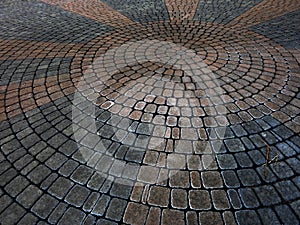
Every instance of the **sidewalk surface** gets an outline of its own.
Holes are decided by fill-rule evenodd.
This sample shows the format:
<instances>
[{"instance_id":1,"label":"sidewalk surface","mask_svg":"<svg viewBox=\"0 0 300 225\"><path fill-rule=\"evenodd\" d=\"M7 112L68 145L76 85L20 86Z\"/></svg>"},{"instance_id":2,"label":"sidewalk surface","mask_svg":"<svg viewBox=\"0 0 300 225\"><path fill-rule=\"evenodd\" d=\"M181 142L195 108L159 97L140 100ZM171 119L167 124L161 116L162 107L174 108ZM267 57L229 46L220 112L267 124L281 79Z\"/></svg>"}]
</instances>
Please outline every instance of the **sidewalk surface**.
<instances>
[{"instance_id":1,"label":"sidewalk surface","mask_svg":"<svg viewBox=\"0 0 300 225\"><path fill-rule=\"evenodd\" d=\"M0 5L0 225L22 224L101 225L126 224L142 225L247 224L286 224L295 225L300 223L300 7L300 0L122 0L1 0Z\"/></svg>"}]
</instances>

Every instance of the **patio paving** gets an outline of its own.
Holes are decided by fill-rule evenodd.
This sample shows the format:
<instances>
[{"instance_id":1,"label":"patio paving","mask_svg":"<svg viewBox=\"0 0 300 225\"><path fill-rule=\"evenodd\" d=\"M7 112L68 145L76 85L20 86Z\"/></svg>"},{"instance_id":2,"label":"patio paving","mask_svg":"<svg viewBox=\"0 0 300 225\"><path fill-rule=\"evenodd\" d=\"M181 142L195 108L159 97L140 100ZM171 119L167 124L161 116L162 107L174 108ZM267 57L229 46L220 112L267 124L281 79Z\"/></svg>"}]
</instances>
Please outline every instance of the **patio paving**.
<instances>
[{"instance_id":1,"label":"patio paving","mask_svg":"<svg viewBox=\"0 0 300 225\"><path fill-rule=\"evenodd\" d=\"M189 1L169 0L140 1L134 0L1 0L0 7L0 225L21 224L102 225L125 224L144 225L245 224L300 224L300 1L294 0L193 0Z\"/></svg>"}]
</instances>

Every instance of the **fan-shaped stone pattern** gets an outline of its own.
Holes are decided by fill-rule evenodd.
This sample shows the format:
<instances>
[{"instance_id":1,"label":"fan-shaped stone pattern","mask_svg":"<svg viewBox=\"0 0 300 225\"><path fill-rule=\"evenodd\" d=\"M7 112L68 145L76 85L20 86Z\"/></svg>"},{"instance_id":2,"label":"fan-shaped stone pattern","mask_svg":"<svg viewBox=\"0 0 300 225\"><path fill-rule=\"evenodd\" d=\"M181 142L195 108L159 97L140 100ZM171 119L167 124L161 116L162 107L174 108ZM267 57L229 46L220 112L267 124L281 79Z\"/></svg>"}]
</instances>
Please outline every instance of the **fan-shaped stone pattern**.
<instances>
[{"instance_id":1,"label":"fan-shaped stone pattern","mask_svg":"<svg viewBox=\"0 0 300 225\"><path fill-rule=\"evenodd\" d=\"M282 143L276 142L276 137L290 138L294 144L297 138L294 132L284 126L280 126L280 122L270 117L265 116L269 114L266 107L258 107L258 111L250 110L251 114L248 118L247 115L240 112L242 110L247 112L248 107L242 103L243 98L235 103L238 108L236 112L233 107L228 105L230 112L231 123L242 123L241 125L226 129L226 137L223 143L212 142L212 149L217 149L218 153L217 159L219 167L226 171L221 175L217 172L213 171L217 167L206 167L206 157L199 158L197 162L201 162L201 168L210 169L212 174L201 173L197 175L197 171L178 173L174 169L172 162L168 156L153 151L147 151L144 155L144 163L159 166L157 167L166 165L171 171L164 177L171 177L169 182L163 179L164 171L148 165L142 166L140 172L136 174L139 184L135 186L134 190L140 189L139 193L134 192L130 198L143 202L134 206L143 208L143 204L148 204L154 207L165 207L168 205L175 209L174 214L180 214L179 208L185 208L203 210L211 209L226 210L229 206L229 202L233 202L233 207L240 208L239 203L251 209L259 204L258 198L248 199L249 194L256 195L251 190L238 188L236 191L230 191L227 196L225 193L212 191L211 193L207 191L191 192L187 192L184 188L189 187L197 188L202 187L206 189L226 187L233 188L239 187L243 185L249 187L257 187L256 190L264 204L269 205L277 204L281 201L279 196L274 191L274 199L264 198L261 194L267 189L274 190L271 186L260 188L262 181L267 179L276 180L275 176L271 175L271 171L267 172L271 177L264 177L265 172L263 168L266 145L261 138L266 139L268 144L272 145L272 157L276 157L276 153L281 154L282 151L277 152L277 148L273 147L278 145L279 150ZM257 52L250 49L245 42L236 44L236 46L230 38L226 39L226 35L231 36L235 33L228 28L219 29L203 23L203 29L212 30L218 32L223 31L222 35L223 39L218 38L218 34L211 33L217 37L213 40L219 44L217 44L212 41L205 41L199 38L198 42L194 42L180 43L184 45L196 47L198 43L203 49L201 55L206 62L210 63L215 72L219 78L226 77L234 77L234 74L238 74L237 81L247 77L246 75L248 70L243 70L244 65L255 66L259 64L256 59L266 60L266 65L272 61L267 59L274 58L267 52L274 47L267 47L259 41L252 41L259 39L257 34L249 32L245 40L249 37L249 46L255 45L260 47L262 51L261 55ZM107 100L109 101L117 99L118 94L113 94L112 90L117 90L122 87L116 79L124 79L125 83L130 81L132 76L138 80L140 76L138 72L132 71L146 71L147 66L153 69L157 68L151 63L146 63L141 65L132 65L132 69L127 68L120 74L113 76L114 81L109 81L106 88L111 87L111 92L103 92L104 96L112 94L113 99L105 100L99 102L104 110L108 105L107 110L113 113L118 112L117 108L121 109L122 107L113 108L114 105L107 104ZM220 46L216 50L209 53L216 58L225 53L229 55L227 60L220 61L222 66L214 61L207 60L204 53L206 49L209 49L210 44ZM154 23L145 32L148 38L157 39L166 35L161 34L157 35ZM159 40L163 41L166 40L176 42L183 39L184 33L175 34ZM278 174L279 177L286 176L293 179L294 175L293 171L288 169L286 162L282 161L282 167L286 168L288 173ZM237 60L232 60L229 50L237 54L233 49L238 49L244 54ZM264 75L259 75L253 80L258 82L257 87L264 82L259 80L268 73L269 68L263 68L261 70ZM131 204L125 211L126 221L130 221L133 215ZM183 196L192 196L189 202L185 201L181 202L178 201L178 195ZM214 134L218 135L219 127L213 132L207 132L209 138L214 139ZM235 93L248 85L242 87L236 87L232 92L232 99L236 99ZM280 79L289 77L286 72L279 72L277 75ZM133 34L135 33L131 28L130 35L135 41L140 39ZM261 96L266 95L262 84L260 91L257 91ZM173 188L182 188L179 193L171 193ZM141 98L140 101L148 99L154 102L155 98L154 96L146 98ZM158 214L148 217L149 221L157 219ZM159 181L159 184L149 188L146 184L151 184ZM292 144L285 147L298 149L300 147ZM288 66L275 61L281 67L288 68ZM102 93L103 89L95 87L95 91ZM264 43L268 43L272 46L273 43L264 38ZM272 78L265 85L269 87L273 81ZM242 222L245 218L239 215L237 219ZM236 67L241 73L232 73ZM189 160L189 169L195 168ZM143 114L140 113L136 120L140 120ZM134 109L137 100L130 106ZM240 119L236 119L232 114L237 114ZM102 53L101 40L98 45ZM135 91L139 90L138 86L135 82ZM177 24L170 24L171 27L176 28ZM237 199L233 193L240 193ZM244 55L247 51L249 55L249 59ZM217 67L226 68L222 72ZM246 122L255 119L259 122ZM282 49L284 53L292 57L290 54ZM144 81L147 85L147 79L143 76ZM254 213L256 219L259 220L258 215ZM95 55L99 56L102 54L94 52ZM162 78L154 73L154 77ZM140 105L142 109L147 103ZM180 161L180 157L176 157L176 161ZM294 75L291 79L298 80ZM290 89L293 85L286 84ZM251 106L250 97L247 101ZM291 93L290 100L295 95ZM191 199L198 199L199 201L195 202ZM145 222L145 216L140 219ZM243 66L238 68L241 61ZM201 33L201 29L194 33ZM278 50L278 57L282 54ZM141 191L141 186L144 182L144 186ZM237 168L239 172L232 170ZM216 147L221 144L222 148ZM243 63L248 60L250 63ZM278 90L272 89L275 93ZM168 31L177 29L167 29ZM197 34L193 38L197 39ZM244 50L241 46L246 46ZM150 170L150 174L145 171ZM214 177L214 179L209 179L209 177ZM240 178L242 183L238 183ZM197 204L201 200L202 204ZM167 211L163 212L167 216ZM206 217L201 217L203 221ZM234 47L230 48L231 43ZM127 92L120 91L122 94ZM149 32L153 29L155 32ZM288 135L284 137L283 133ZM199 25L194 27L200 28ZM145 93L141 96L145 97ZM130 115L129 111L126 115ZM294 117L292 115L289 120ZM235 156L231 156L232 152ZM138 162L142 162L141 158ZM224 179L222 183L221 177ZM251 58L253 58L253 65ZM220 200L221 196L224 197ZM213 206L209 203L212 202ZM183 161L187 159L183 158ZM176 37L172 40L175 35Z\"/></svg>"},{"instance_id":2,"label":"fan-shaped stone pattern","mask_svg":"<svg viewBox=\"0 0 300 225\"><path fill-rule=\"evenodd\" d=\"M87 18L61 9L57 7L49 7L49 5L38 1L25 1L12 4L4 5L2 9L0 27L0 38L4 39L17 39L41 41L48 42L46 41L59 42L67 42L80 43L87 42L98 36L102 35L106 32L113 30L112 26L102 24L93 20Z\"/></svg>"},{"instance_id":3,"label":"fan-shaped stone pattern","mask_svg":"<svg viewBox=\"0 0 300 225\"><path fill-rule=\"evenodd\" d=\"M257 25L258 24L280 17L287 13L299 10L300 6L300 5L299 1L290 0L278 1L264 0L249 10L232 21L231 21L229 25L233 25L245 27L246 26L248 27ZM297 18L300 16L296 17Z\"/></svg>"},{"instance_id":4,"label":"fan-shaped stone pattern","mask_svg":"<svg viewBox=\"0 0 300 225\"><path fill-rule=\"evenodd\" d=\"M287 49L295 49L299 50L300 48L300 39L299 35L300 29L297 25L300 21L300 10L296 10L296 11L291 12L279 17L250 27L250 29L265 36L270 38L286 48ZM295 10L294 6L291 10Z\"/></svg>"},{"instance_id":5,"label":"fan-shaped stone pattern","mask_svg":"<svg viewBox=\"0 0 300 225\"><path fill-rule=\"evenodd\" d=\"M15 72L20 73L20 83L16 76L0 87L0 117L0 142L1 146L0 159L0 221L4 224L82 224L117 224L121 223L136 224L229 224L278 223L297 224L299 220L299 152L300 147L299 130L299 62L297 50L286 50L268 38L250 31L216 24L185 21L181 23L157 22L149 23L144 28L129 26L78 46L73 50L66 49L67 61L61 60L63 56L52 59L50 55L57 54L57 50L48 50L44 75L35 73L30 81L27 69L31 64L27 56L15 61L0 62L4 72L8 65L14 65ZM171 65L150 62L131 64L108 79L98 80L102 86L93 77L89 66L96 62L94 69L100 68L96 59L113 48L117 48L129 41L140 43L144 39L166 41L194 50L216 77L223 90L221 108L216 107L217 100L200 98L195 106L203 110L199 115L204 125L199 127L201 142L197 145L198 151L192 154L176 153L176 148L163 149L148 149L140 154L127 151L136 143L121 143L123 124L134 124L126 132L151 137L155 135L146 121L142 121L147 105L161 106L161 98L175 97L176 85L187 85L189 76ZM124 95L121 89L143 77L146 82L153 79L154 84L161 81L164 88L170 91L154 98L130 98L141 102L133 104L123 102L107 107L101 104L115 101L114 93ZM215 111L222 112L222 108L228 119L226 126L216 125L206 118ZM55 62L68 69L69 74L52 75ZM92 151L99 142L99 135L112 135L101 143L106 153ZM141 118L128 118L130 114L121 115L120 110L125 109L139 112ZM100 134L86 135L90 130L91 120L83 120L90 115ZM116 57L105 66L124 65L123 61ZM170 130L168 139L176 141L177 131ZM21 1L1 1L13 7ZM91 89L82 89L82 76ZM90 105L97 109L94 118L89 110ZM37 69L38 59L32 59L32 68ZM82 101L73 100L78 92L82 94ZM265 167L268 150L272 162ZM98 172L105 167L111 176ZM163 114L165 108L160 107L161 115L169 115L170 110ZM108 88L111 84L114 94L110 96ZM176 128L194 128L192 123L186 127L171 127ZM110 164L109 159L112 155L116 161ZM74 108L81 112L74 117ZM192 103L188 101L188 108L193 108ZM159 129L156 137L163 136ZM178 132L184 136L191 132ZM146 93L139 89L136 94ZM190 112L181 109L181 114ZM188 90L181 90L183 96ZM109 124L113 129L106 129Z\"/></svg>"},{"instance_id":6,"label":"fan-shaped stone pattern","mask_svg":"<svg viewBox=\"0 0 300 225\"><path fill-rule=\"evenodd\" d=\"M69 211L62 205L66 203L74 207L82 206L80 219L85 219L88 214L95 216L104 215L114 221L119 221L124 209L126 221L131 219L132 215L130 203L125 210L124 199L128 199L131 188L129 183L125 186L114 184L105 184L105 179L97 176L97 172L83 164L85 160L78 151L77 144L67 139L70 134L71 116L71 106L67 98L62 98L40 108L27 113L26 117L22 115L14 117L9 123L1 122L1 133L6 135L17 134L18 139L7 139L2 141L3 151L7 156L7 160L0 162L4 171L1 175L4 188L12 195L19 195L18 200L22 207L30 207L33 214L29 213L21 220L29 219L34 222L33 217L49 217L48 222L59 221L59 215L63 216L62 221L69 217ZM300 162L292 158L299 153L293 150L299 148L299 138L295 136L278 122L270 117L266 117L256 123L241 124L245 133L239 133L237 127L229 127L233 131L231 137L236 139L236 135L243 140L246 151L237 152L234 146L230 144L230 138L225 140L226 152L218 155L218 162L223 171L222 176L214 170L201 172L191 170L180 173L171 170L169 176L171 178L169 182L150 187L146 202L153 207L164 207L168 205L178 214L182 208L188 208L191 213L193 209L203 210L212 209L220 213L231 207L238 207L237 201L251 209L258 204L258 198L267 206L276 205L281 202L281 197L293 201L298 198L296 194L282 190L286 188L295 190L297 183L292 182L286 185L281 179L293 179L297 177L295 173ZM265 138L272 147L272 156L277 153L282 154L284 158L278 162L278 168L272 166L265 176L262 156L266 151L265 144L254 136L258 134ZM233 164L226 166L227 152L233 153L233 160L236 170L232 170ZM26 198L26 193L32 189L36 188L37 198ZM272 134L278 136L287 135L284 142L277 141ZM135 201L142 198L137 192L129 198ZM25 175L15 177L14 169L9 164ZM36 184L49 194L41 196ZM158 218L157 214L147 216L148 221ZM134 203L136 207L141 207L146 210L150 209L139 203ZM224 185L229 188L228 192L218 190ZM19 221L24 213L16 214L15 220ZM116 216L112 216L115 207L120 210ZM253 191L248 188L241 188L240 182L247 187L252 187ZM190 186L196 190L187 191L185 187ZM44 117L48 119L52 124L39 119ZM50 118L61 118L58 123ZM295 215L291 212L290 220L294 220ZM276 189L280 194L276 192L269 182L275 185ZM137 179L143 178L141 170ZM112 185L109 192L105 185ZM54 172L50 173L50 169L58 171L58 175ZM41 208L41 204L47 204L47 208ZM261 186L262 180L269 185ZM60 199L64 199L65 203L59 203ZM238 221L246 218L238 216ZM190 200L183 201L188 195ZM19 146L18 150L14 150L15 146ZM19 187L13 184L19 182ZM32 127L32 131L25 128ZM61 214L57 215L58 208ZM254 192L259 196L254 197ZM20 212L25 211L20 207ZM122 199L117 200L115 196ZM261 132L264 126L265 131ZM59 133L54 132L59 129ZM233 193L238 193L237 197ZM253 198L248 198L252 194ZM2 198L7 198L5 194ZM197 200L201 200L201 205ZM143 192L139 192L141 196Z\"/></svg>"},{"instance_id":7,"label":"fan-shaped stone pattern","mask_svg":"<svg viewBox=\"0 0 300 225\"><path fill-rule=\"evenodd\" d=\"M26 59L51 58L70 57L74 56L77 52L82 46L82 44L77 44L46 42L35 41L15 40L7 40L0 39L0 60L19 60Z\"/></svg>"},{"instance_id":8,"label":"fan-shaped stone pattern","mask_svg":"<svg viewBox=\"0 0 300 225\"><path fill-rule=\"evenodd\" d=\"M60 74L69 74L69 68L71 64L72 58L66 58L44 59L36 59L14 60L10 60L0 61L3 71L0 75L0 85L4 85L24 82L30 80L43 78L47 77L56 76ZM22 74L25 73L25 76Z\"/></svg>"},{"instance_id":9,"label":"fan-shaped stone pattern","mask_svg":"<svg viewBox=\"0 0 300 225\"><path fill-rule=\"evenodd\" d=\"M83 16L90 19L115 27L130 25L130 24L134 25L138 25L123 15L114 10L104 3L100 1L90 0L86 1L82 0L75 0L66 2L58 0L43 0L43 2L50 4L55 5L66 10Z\"/></svg>"},{"instance_id":10,"label":"fan-shaped stone pattern","mask_svg":"<svg viewBox=\"0 0 300 225\"><path fill-rule=\"evenodd\" d=\"M30 80L20 83L13 83L7 86L0 86L2 89L7 91L7 93L1 93L0 96L4 99L3 104L0 108L1 114L0 121L10 118L36 108L38 107L67 95L74 93L76 90L74 86L76 85L74 77L72 81L70 80L70 76L62 73L59 77L51 76L46 78L34 79L34 81ZM23 95L20 97L21 93Z\"/></svg>"},{"instance_id":11,"label":"fan-shaped stone pattern","mask_svg":"<svg viewBox=\"0 0 300 225\"><path fill-rule=\"evenodd\" d=\"M188 0L181 1L183 0L166 0L165 3L169 13L170 20L191 20L193 19L199 3L199 0L187 1Z\"/></svg>"},{"instance_id":12,"label":"fan-shaped stone pattern","mask_svg":"<svg viewBox=\"0 0 300 225\"><path fill-rule=\"evenodd\" d=\"M111 7L127 17L128 18L136 22L143 23L153 21L168 20L169 17L168 14L164 1L154 0L155 1L135 0L124 0L120 5L120 2L116 0L103 0L103 2L104 2Z\"/></svg>"},{"instance_id":13,"label":"fan-shaped stone pattern","mask_svg":"<svg viewBox=\"0 0 300 225\"><path fill-rule=\"evenodd\" d=\"M239 32L235 33L230 27L213 25L209 23L190 22L186 26L182 24L179 32L177 23L161 23L161 25L153 23L143 30L139 31L139 36L132 26L127 32L129 36L119 36L126 32L122 30L114 33L109 39L100 40L94 45L99 48L99 52L90 52L96 57L101 55L105 50L106 45L116 39L120 39L119 46L132 38L139 40L146 38L151 40L170 41L192 49L198 54L214 73L220 83L220 86L227 92L222 97L223 105L229 113L228 119L233 123L245 121L249 121L255 118L260 118L284 107L286 103L286 99L292 100L295 96L297 91L297 73L289 72L291 65L295 65L295 60L290 53L272 42L268 39L250 31ZM201 104L207 104L207 110L213 104L212 99L202 99ZM296 116L294 109L294 113L287 113L292 117ZM157 29L161 26L165 27L164 30ZM237 114L237 117L230 114ZM260 49L258 52L255 47ZM75 59L80 61L83 59Z\"/></svg>"},{"instance_id":14,"label":"fan-shaped stone pattern","mask_svg":"<svg viewBox=\"0 0 300 225\"><path fill-rule=\"evenodd\" d=\"M197 11L194 18L196 20L211 22L220 23L224 24L228 23L237 17L244 13L263 0L249 0L251 1L243 0L236 0L232 1L228 0L219 0L217 1L200 1L198 7Z\"/></svg>"}]
</instances>

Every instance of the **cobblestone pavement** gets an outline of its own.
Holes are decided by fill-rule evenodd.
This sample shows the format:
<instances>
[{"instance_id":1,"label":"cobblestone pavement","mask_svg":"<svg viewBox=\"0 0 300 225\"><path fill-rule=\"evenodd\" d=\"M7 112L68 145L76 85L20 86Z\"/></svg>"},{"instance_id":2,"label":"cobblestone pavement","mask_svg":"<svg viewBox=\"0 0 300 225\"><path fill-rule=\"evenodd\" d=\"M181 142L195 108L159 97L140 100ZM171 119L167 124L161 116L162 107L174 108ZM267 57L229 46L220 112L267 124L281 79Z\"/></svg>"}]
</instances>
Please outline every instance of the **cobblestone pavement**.
<instances>
[{"instance_id":1,"label":"cobblestone pavement","mask_svg":"<svg viewBox=\"0 0 300 225\"><path fill-rule=\"evenodd\" d=\"M300 223L300 91L300 0L191 0L140 0L1 0L0 7L0 225L21 224L102 225L125 224L145 225L240 224L286 224L295 225Z\"/></svg>"}]
</instances>

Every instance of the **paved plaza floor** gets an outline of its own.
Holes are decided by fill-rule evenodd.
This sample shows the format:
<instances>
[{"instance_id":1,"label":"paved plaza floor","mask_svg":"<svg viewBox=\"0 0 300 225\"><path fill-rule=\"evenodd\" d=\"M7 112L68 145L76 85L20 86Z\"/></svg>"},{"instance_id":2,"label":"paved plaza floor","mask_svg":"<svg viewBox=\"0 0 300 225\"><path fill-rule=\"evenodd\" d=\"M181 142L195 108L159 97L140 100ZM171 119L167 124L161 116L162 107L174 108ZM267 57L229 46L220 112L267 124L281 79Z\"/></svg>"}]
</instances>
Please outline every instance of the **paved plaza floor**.
<instances>
[{"instance_id":1,"label":"paved plaza floor","mask_svg":"<svg viewBox=\"0 0 300 225\"><path fill-rule=\"evenodd\" d=\"M50 0L0 0L0 225L58 224L63 225L107 225L122 224L145 225L188 225L205 224L209 225L230 224L251 225L300 224L300 0Z\"/></svg>"}]
</instances>

